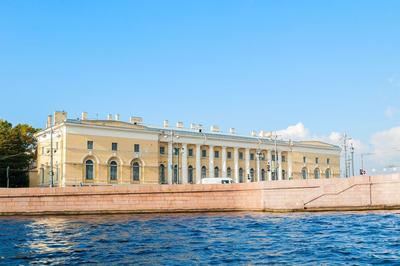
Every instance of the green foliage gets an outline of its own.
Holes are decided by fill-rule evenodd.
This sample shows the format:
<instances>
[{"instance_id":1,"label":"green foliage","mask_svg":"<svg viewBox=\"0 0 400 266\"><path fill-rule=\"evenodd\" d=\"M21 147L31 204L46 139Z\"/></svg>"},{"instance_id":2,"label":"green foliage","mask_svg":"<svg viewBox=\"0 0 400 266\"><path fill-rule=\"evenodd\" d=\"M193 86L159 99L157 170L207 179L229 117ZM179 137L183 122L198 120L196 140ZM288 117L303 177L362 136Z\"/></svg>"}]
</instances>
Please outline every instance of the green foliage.
<instances>
[{"instance_id":1,"label":"green foliage","mask_svg":"<svg viewBox=\"0 0 400 266\"><path fill-rule=\"evenodd\" d=\"M11 123L0 119L0 187L6 187L6 170L8 166L10 169L10 186L16 187L29 186L28 170L35 158L37 143L34 135L38 130L26 124L19 124L13 127Z\"/></svg>"}]
</instances>

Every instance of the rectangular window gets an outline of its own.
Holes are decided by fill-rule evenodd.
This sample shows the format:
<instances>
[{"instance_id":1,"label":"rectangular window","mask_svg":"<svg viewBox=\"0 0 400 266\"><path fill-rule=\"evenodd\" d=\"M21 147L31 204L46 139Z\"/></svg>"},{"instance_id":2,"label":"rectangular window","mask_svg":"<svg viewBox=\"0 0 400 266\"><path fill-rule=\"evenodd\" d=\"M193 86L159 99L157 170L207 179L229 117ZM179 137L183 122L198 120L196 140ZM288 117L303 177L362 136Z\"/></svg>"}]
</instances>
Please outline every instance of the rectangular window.
<instances>
[{"instance_id":1,"label":"rectangular window","mask_svg":"<svg viewBox=\"0 0 400 266\"><path fill-rule=\"evenodd\" d=\"M239 159L242 160L243 160L243 152L239 152Z\"/></svg>"},{"instance_id":2,"label":"rectangular window","mask_svg":"<svg viewBox=\"0 0 400 266\"><path fill-rule=\"evenodd\" d=\"M118 149L118 144L116 143L112 143L112 151L117 151Z\"/></svg>"},{"instance_id":3,"label":"rectangular window","mask_svg":"<svg viewBox=\"0 0 400 266\"><path fill-rule=\"evenodd\" d=\"M330 160L331 159L327 158L327 164L330 164Z\"/></svg>"},{"instance_id":4,"label":"rectangular window","mask_svg":"<svg viewBox=\"0 0 400 266\"><path fill-rule=\"evenodd\" d=\"M303 159L303 163L306 163L306 157L304 155Z\"/></svg>"},{"instance_id":5,"label":"rectangular window","mask_svg":"<svg viewBox=\"0 0 400 266\"><path fill-rule=\"evenodd\" d=\"M275 161L275 154L272 154L272 161Z\"/></svg>"},{"instance_id":6,"label":"rectangular window","mask_svg":"<svg viewBox=\"0 0 400 266\"><path fill-rule=\"evenodd\" d=\"M87 141L87 149L89 150L93 150L93 141Z\"/></svg>"},{"instance_id":7,"label":"rectangular window","mask_svg":"<svg viewBox=\"0 0 400 266\"><path fill-rule=\"evenodd\" d=\"M318 164L319 162L319 158L317 156L315 159L315 163Z\"/></svg>"},{"instance_id":8,"label":"rectangular window","mask_svg":"<svg viewBox=\"0 0 400 266\"><path fill-rule=\"evenodd\" d=\"M179 155L179 148L174 148L174 155Z\"/></svg>"},{"instance_id":9,"label":"rectangular window","mask_svg":"<svg viewBox=\"0 0 400 266\"><path fill-rule=\"evenodd\" d=\"M231 152L227 152L227 158L230 159L232 158L232 153Z\"/></svg>"},{"instance_id":10,"label":"rectangular window","mask_svg":"<svg viewBox=\"0 0 400 266\"><path fill-rule=\"evenodd\" d=\"M140 152L140 145L138 144L134 144L134 152L136 153Z\"/></svg>"},{"instance_id":11,"label":"rectangular window","mask_svg":"<svg viewBox=\"0 0 400 266\"><path fill-rule=\"evenodd\" d=\"M214 156L215 158L219 158L219 151L214 151Z\"/></svg>"},{"instance_id":12,"label":"rectangular window","mask_svg":"<svg viewBox=\"0 0 400 266\"><path fill-rule=\"evenodd\" d=\"M194 149L190 148L188 150L188 156L192 157L193 155L193 150Z\"/></svg>"},{"instance_id":13,"label":"rectangular window","mask_svg":"<svg viewBox=\"0 0 400 266\"><path fill-rule=\"evenodd\" d=\"M254 153L250 153L250 160L254 160Z\"/></svg>"},{"instance_id":14,"label":"rectangular window","mask_svg":"<svg viewBox=\"0 0 400 266\"><path fill-rule=\"evenodd\" d=\"M207 157L207 152L204 148L202 151L202 155L203 159L205 157Z\"/></svg>"},{"instance_id":15,"label":"rectangular window","mask_svg":"<svg viewBox=\"0 0 400 266\"><path fill-rule=\"evenodd\" d=\"M163 155L165 154L165 148L166 147L162 146L160 148L160 154Z\"/></svg>"},{"instance_id":16,"label":"rectangular window","mask_svg":"<svg viewBox=\"0 0 400 266\"><path fill-rule=\"evenodd\" d=\"M286 162L286 157L284 156L282 156L282 162Z\"/></svg>"}]
</instances>

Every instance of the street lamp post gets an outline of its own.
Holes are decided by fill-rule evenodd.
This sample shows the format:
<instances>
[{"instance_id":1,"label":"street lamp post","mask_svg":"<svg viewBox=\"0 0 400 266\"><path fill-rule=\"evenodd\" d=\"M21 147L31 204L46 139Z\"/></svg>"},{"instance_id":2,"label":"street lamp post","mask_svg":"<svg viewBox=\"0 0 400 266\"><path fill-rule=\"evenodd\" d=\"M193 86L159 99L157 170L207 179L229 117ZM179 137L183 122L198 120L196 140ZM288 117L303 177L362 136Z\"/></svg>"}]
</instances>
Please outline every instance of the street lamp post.
<instances>
[{"instance_id":1,"label":"street lamp post","mask_svg":"<svg viewBox=\"0 0 400 266\"><path fill-rule=\"evenodd\" d=\"M53 178L54 174L53 169L53 128L51 125L50 130L50 187L53 187L54 185Z\"/></svg>"}]
</instances>

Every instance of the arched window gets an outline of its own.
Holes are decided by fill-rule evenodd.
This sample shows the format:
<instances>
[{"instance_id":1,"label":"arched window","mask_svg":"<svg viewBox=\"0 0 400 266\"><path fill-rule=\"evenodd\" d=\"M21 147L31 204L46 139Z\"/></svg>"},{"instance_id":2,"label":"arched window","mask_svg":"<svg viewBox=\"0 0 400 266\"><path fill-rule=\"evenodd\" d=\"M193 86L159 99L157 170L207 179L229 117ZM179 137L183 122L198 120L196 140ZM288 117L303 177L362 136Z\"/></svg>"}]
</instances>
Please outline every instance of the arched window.
<instances>
[{"instance_id":1,"label":"arched window","mask_svg":"<svg viewBox=\"0 0 400 266\"><path fill-rule=\"evenodd\" d=\"M138 162L134 162L132 165L132 175L133 181L140 181L140 164Z\"/></svg>"},{"instance_id":2,"label":"arched window","mask_svg":"<svg viewBox=\"0 0 400 266\"><path fill-rule=\"evenodd\" d=\"M166 183L165 172L165 167L162 163L159 167L159 180L160 184L166 184L167 182Z\"/></svg>"},{"instance_id":3,"label":"arched window","mask_svg":"<svg viewBox=\"0 0 400 266\"><path fill-rule=\"evenodd\" d=\"M261 172L261 181L265 181L266 180L265 175L265 169L262 169Z\"/></svg>"},{"instance_id":4,"label":"arched window","mask_svg":"<svg viewBox=\"0 0 400 266\"><path fill-rule=\"evenodd\" d=\"M219 177L219 169L220 168L216 167L214 169L214 177Z\"/></svg>"},{"instance_id":5,"label":"arched window","mask_svg":"<svg viewBox=\"0 0 400 266\"><path fill-rule=\"evenodd\" d=\"M94 178L94 165L92 160L86 160L85 165L85 178L88 180L93 180Z\"/></svg>"},{"instance_id":6,"label":"arched window","mask_svg":"<svg viewBox=\"0 0 400 266\"><path fill-rule=\"evenodd\" d=\"M250 178L251 182L254 182L254 170L252 167L250 170Z\"/></svg>"},{"instance_id":7,"label":"arched window","mask_svg":"<svg viewBox=\"0 0 400 266\"><path fill-rule=\"evenodd\" d=\"M241 168L239 168L239 182L242 183L243 183L244 179L243 181L243 169Z\"/></svg>"},{"instance_id":8,"label":"arched window","mask_svg":"<svg viewBox=\"0 0 400 266\"><path fill-rule=\"evenodd\" d=\"M284 170L282 170L282 180L286 180L286 171Z\"/></svg>"},{"instance_id":9,"label":"arched window","mask_svg":"<svg viewBox=\"0 0 400 266\"><path fill-rule=\"evenodd\" d=\"M114 181L117 180L118 176L118 165L116 161L111 161L109 166L110 180Z\"/></svg>"},{"instance_id":10,"label":"arched window","mask_svg":"<svg viewBox=\"0 0 400 266\"><path fill-rule=\"evenodd\" d=\"M201 171L201 178L206 178L207 173L207 169L206 166L202 166Z\"/></svg>"},{"instance_id":11,"label":"arched window","mask_svg":"<svg viewBox=\"0 0 400 266\"><path fill-rule=\"evenodd\" d=\"M330 178L331 176L331 172L329 168L327 168L325 172L325 178Z\"/></svg>"},{"instance_id":12,"label":"arched window","mask_svg":"<svg viewBox=\"0 0 400 266\"><path fill-rule=\"evenodd\" d=\"M315 179L319 179L320 177L320 172L319 168L315 168L314 173L314 175Z\"/></svg>"},{"instance_id":13,"label":"arched window","mask_svg":"<svg viewBox=\"0 0 400 266\"><path fill-rule=\"evenodd\" d=\"M193 172L193 167L190 165L188 168L188 183L194 184L192 183L194 183Z\"/></svg>"},{"instance_id":14,"label":"arched window","mask_svg":"<svg viewBox=\"0 0 400 266\"><path fill-rule=\"evenodd\" d=\"M174 165L173 176L173 182L174 184L178 184L179 183L178 180L179 182L178 177L178 165Z\"/></svg>"},{"instance_id":15,"label":"arched window","mask_svg":"<svg viewBox=\"0 0 400 266\"><path fill-rule=\"evenodd\" d=\"M231 178L232 174L232 171L230 167L228 167L227 170L227 177L230 178Z\"/></svg>"},{"instance_id":16,"label":"arched window","mask_svg":"<svg viewBox=\"0 0 400 266\"><path fill-rule=\"evenodd\" d=\"M303 167L305 168L302 168L301 174L302 172L302 177L303 179L307 179L307 168Z\"/></svg>"}]
</instances>

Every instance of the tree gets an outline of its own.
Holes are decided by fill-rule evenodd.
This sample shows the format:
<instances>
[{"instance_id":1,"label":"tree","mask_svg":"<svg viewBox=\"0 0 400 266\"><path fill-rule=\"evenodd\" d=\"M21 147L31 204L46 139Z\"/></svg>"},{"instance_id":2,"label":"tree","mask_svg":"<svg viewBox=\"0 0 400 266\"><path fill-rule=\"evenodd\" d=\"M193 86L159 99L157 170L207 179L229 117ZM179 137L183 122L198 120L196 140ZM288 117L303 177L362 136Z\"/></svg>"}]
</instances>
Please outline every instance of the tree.
<instances>
[{"instance_id":1,"label":"tree","mask_svg":"<svg viewBox=\"0 0 400 266\"><path fill-rule=\"evenodd\" d=\"M11 123L0 119L0 187L5 187L7 184L7 179L6 174L7 168L9 166L10 186L17 187L29 186L29 168L32 164L36 155L37 142L34 135L38 130L27 124L19 124L13 127Z\"/></svg>"}]
</instances>

